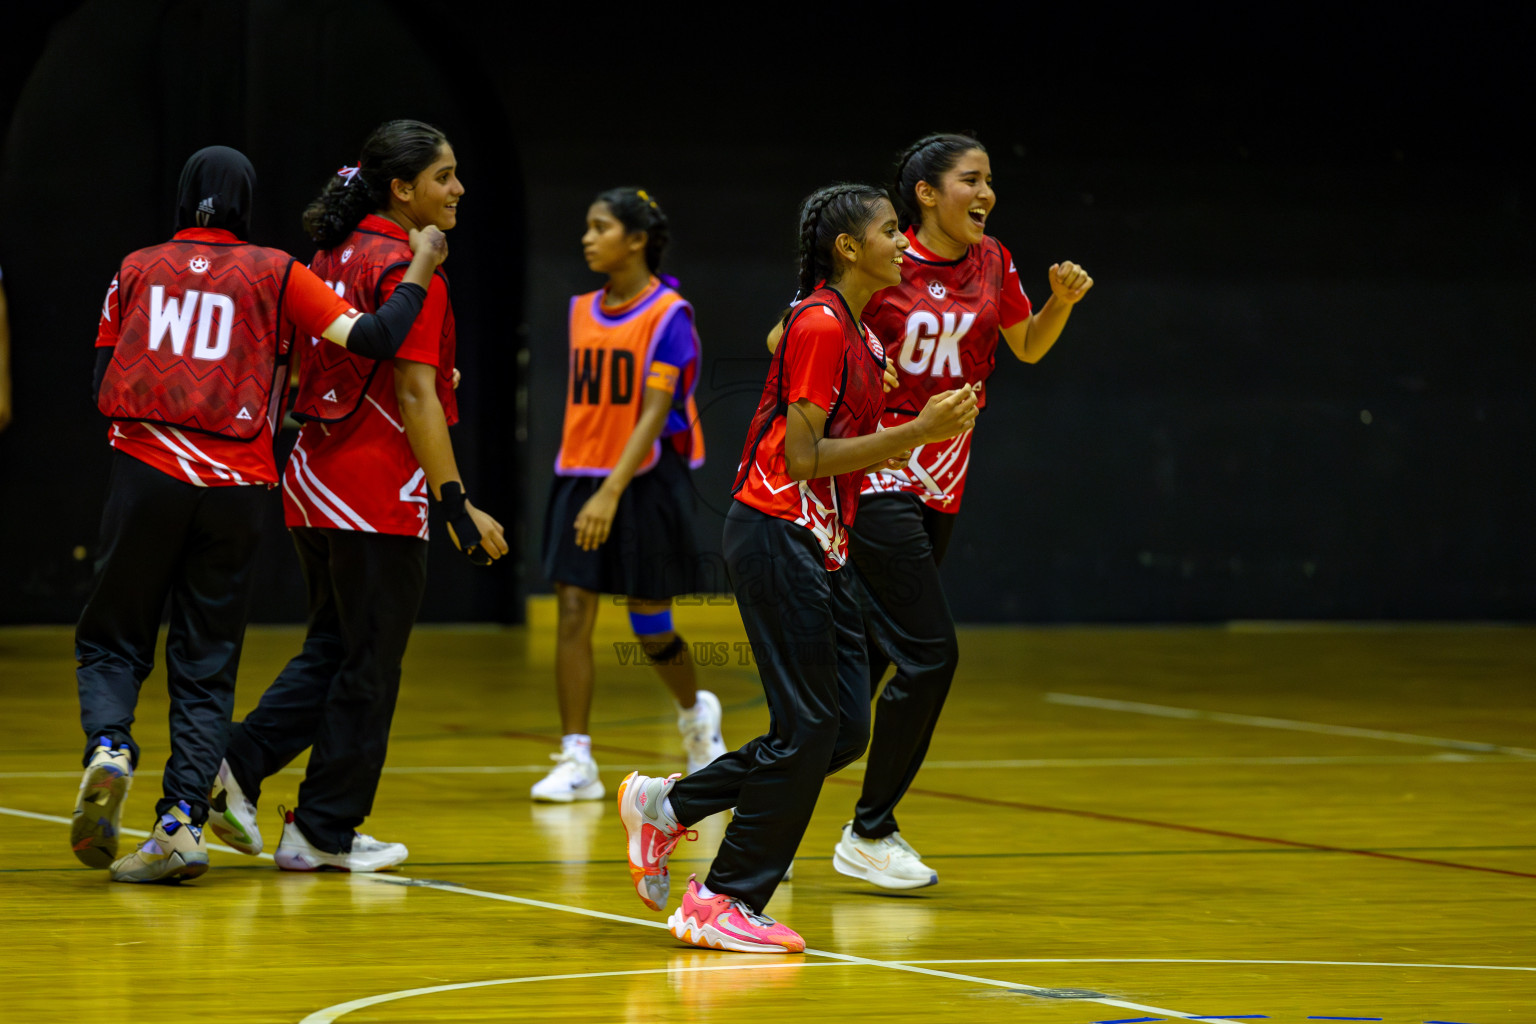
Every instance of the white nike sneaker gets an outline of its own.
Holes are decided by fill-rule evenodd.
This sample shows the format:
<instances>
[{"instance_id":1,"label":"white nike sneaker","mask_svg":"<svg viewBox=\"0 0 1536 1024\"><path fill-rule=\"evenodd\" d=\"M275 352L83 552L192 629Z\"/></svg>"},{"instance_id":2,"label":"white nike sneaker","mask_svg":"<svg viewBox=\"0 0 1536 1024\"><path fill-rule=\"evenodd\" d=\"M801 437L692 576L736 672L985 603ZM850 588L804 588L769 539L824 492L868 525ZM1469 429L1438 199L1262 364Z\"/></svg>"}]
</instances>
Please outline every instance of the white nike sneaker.
<instances>
[{"instance_id":1,"label":"white nike sneaker","mask_svg":"<svg viewBox=\"0 0 1536 1024\"><path fill-rule=\"evenodd\" d=\"M256 820L256 805L246 797L230 769L227 761L222 761L210 793L207 828L222 841L239 852L249 855L261 854L263 842Z\"/></svg>"},{"instance_id":2,"label":"white nike sneaker","mask_svg":"<svg viewBox=\"0 0 1536 1024\"><path fill-rule=\"evenodd\" d=\"M697 689L695 706L690 709L679 709L678 725L687 759L687 773L691 774L701 769L726 752L721 731L722 711L719 699L711 691Z\"/></svg>"},{"instance_id":3,"label":"white nike sneaker","mask_svg":"<svg viewBox=\"0 0 1536 1024\"><path fill-rule=\"evenodd\" d=\"M583 756L573 750L550 755L551 759L557 762L556 767L543 779L533 785L531 789L532 799L536 801L565 803L582 800L601 800L604 796L605 790L598 773L598 768L591 756Z\"/></svg>"},{"instance_id":4,"label":"white nike sneaker","mask_svg":"<svg viewBox=\"0 0 1536 1024\"><path fill-rule=\"evenodd\" d=\"M844 826L841 837L835 848L833 861L835 870L844 875L865 880L881 888L901 890L938 884L937 874L922 862L917 852L896 833L877 839L867 839L854 834L851 822Z\"/></svg>"},{"instance_id":5,"label":"white nike sneaker","mask_svg":"<svg viewBox=\"0 0 1536 1024\"><path fill-rule=\"evenodd\" d=\"M408 858L408 849L404 844L383 842L365 834L355 832L351 850L345 853L327 853L314 847L294 821L293 812L283 810L284 829L274 858L278 867L288 871L310 872L324 870L336 870L352 872L375 872L393 869Z\"/></svg>"}]
</instances>

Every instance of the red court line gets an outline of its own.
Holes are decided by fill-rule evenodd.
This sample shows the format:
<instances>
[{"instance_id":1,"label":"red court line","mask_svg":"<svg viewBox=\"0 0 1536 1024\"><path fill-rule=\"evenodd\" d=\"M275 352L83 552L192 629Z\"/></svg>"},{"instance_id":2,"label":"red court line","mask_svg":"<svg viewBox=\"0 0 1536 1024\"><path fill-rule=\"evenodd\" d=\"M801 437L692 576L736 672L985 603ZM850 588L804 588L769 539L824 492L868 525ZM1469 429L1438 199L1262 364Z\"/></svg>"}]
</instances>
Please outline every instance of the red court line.
<instances>
[{"instance_id":1,"label":"red court line","mask_svg":"<svg viewBox=\"0 0 1536 1024\"><path fill-rule=\"evenodd\" d=\"M1284 839L1101 812L997 799L966 794L912 787L907 791L911 794L1040 813L1063 815L1095 820L1163 829L1322 852L1341 853L1387 860L1536 879L1533 873L1375 851ZM664 761L669 756L655 751L593 743L594 750ZM501 735L509 738L535 740L546 743L559 742L557 737L507 731ZM862 788L862 782L833 776L825 781L830 784Z\"/></svg>"}]
</instances>

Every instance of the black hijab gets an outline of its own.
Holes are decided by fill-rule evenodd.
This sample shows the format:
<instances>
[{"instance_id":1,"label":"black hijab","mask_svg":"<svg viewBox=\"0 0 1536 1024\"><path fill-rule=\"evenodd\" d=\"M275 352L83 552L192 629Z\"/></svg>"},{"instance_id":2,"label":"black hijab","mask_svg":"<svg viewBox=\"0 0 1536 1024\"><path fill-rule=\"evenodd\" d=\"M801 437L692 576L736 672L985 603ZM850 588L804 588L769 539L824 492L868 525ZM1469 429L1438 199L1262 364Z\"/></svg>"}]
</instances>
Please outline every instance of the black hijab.
<instances>
[{"instance_id":1,"label":"black hijab","mask_svg":"<svg viewBox=\"0 0 1536 1024\"><path fill-rule=\"evenodd\" d=\"M186 161L178 184L176 226L177 231L195 227L222 228L243 239L248 235L255 176L254 167L243 154L229 147L211 146L197 151Z\"/></svg>"}]
</instances>

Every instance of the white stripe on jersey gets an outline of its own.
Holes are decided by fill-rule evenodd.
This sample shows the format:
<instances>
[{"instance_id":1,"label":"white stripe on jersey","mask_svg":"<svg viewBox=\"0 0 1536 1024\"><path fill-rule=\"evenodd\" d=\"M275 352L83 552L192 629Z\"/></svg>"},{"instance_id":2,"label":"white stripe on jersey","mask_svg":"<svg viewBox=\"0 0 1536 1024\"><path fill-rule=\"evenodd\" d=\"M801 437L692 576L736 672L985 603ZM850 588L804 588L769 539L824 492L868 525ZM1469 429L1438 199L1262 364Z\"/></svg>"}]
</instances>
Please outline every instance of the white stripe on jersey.
<instances>
[{"instance_id":1,"label":"white stripe on jersey","mask_svg":"<svg viewBox=\"0 0 1536 1024\"><path fill-rule=\"evenodd\" d=\"M303 477L301 465L305 458L301 447L295 446L291 457L293 461L293 475L300 488L315 506L317 512L325 515L339 528L347 529L351 526L328 506L311 488ZM305 502L289 490L289 493L302 510ZM306 513L305 517L307 525L312 525ZM287 479L285 473L285 489Z\"/></svg>"},{"instance_id":2,"label":"white stripe on jersey","mask_svg":"<svg viewBox=\"0 0 1536 1024\"><path fill-rule=\"evenodd\" d=\"M286 474L285 473L282 482L284 490L294 503L299 510L304 520L304 524L308 527L313 525L308 515L308 512L303 501L294 492L291 488Z\"/></svg>"},{"instance_id":3,"label":"white stripe on jersey","mask_svg":"<svg viewBox=\"0 0 1536 1024\"><path fill-rule=\"evenodd\" d=\"M171 452L175 455L184 472L192 483L197 486L207 486L188 461L188 453L179 448L168 438L147 421L140 421L143 426ZM228 476L216 468L210 467L214 473L222 479L228 479Z\"/></svg>"},{"instance_id":4,"label":"white stripe on jersey","mask_svg":"<svg viewBox=\"0 0 1536 1024\"><path fill-rule=\"evenodd\" d=\"M294 452L298 456L297 473L301 487L313 496L310 485L319 490L356 528L370 532L378 532L325 485L309 468L306 455L297 445ZM339 519L327 509L323 509L344 528L353 528L353 526ZM316 497L317 504L321 504L320 499Z\"/></svg>"},{"instance_id":5,"label":"white stripe on jersey","mask_svg":"<svg viewBox=\"0 0 1536 1024\"><path fill-rule=\"evenodd\" d=\"M949 468L960 456L962 452L966 450L966 445L964 439L965 435L961 434L952 439L948 448L942 453L940 458L933 465L930 471L935 477L946 472Z\"/></svg>"},{"instance_id":6,"label":"white stripe on jersey","mask_svg":"<svg viewBox=\"0 0 1536 1024\"><path fill-rule=\"evenodd\" d=\"M375 407L386 420L395 428L397 432L405 433L403 425L395 421L371 395L365 395L366 400Z\"/></svg>"},{"instance_id":7,"label":"white stripe on jersey","mask_svg":"<svg viewBox=\"0 0 1536 1024\"><path fill-rule=\"evenodd\" d=\"M191 441L177 429L173 427L168 429L186 448L199 458L223 479L233 478L236 483L246 483L239 473L231 468L226 464L218 462L196 447ZM230 476L225 476L222 471L227 471Z\"/></svg>"}]
</instances>

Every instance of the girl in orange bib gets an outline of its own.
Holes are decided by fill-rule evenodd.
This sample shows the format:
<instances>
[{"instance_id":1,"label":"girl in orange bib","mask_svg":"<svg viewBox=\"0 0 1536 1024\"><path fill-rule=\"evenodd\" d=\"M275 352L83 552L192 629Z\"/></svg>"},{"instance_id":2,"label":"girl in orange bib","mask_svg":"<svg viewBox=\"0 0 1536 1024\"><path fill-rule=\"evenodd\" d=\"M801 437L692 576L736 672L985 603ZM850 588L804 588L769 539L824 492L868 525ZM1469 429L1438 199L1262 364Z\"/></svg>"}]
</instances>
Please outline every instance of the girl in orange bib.
<instances>
[{"instance_id":1,"label":"girl in orange bib","mask_svg":"<svg viewBox=\"0 0 1536 1024\"><path fill-rule=\"evenodd\" d=\"M608 276L605 287L570 300L569 374L561 445L545 520L543 565L556 590L558 605L556 678L563 737L555 768L531 789L534 800L556 802L601 799L604 793L588 734L594 674L591 640L600 592L627 596L632 629L676 702L689 771L698 770L723 752L718 698L697 688L688 647L671 626L671 598L695 591L694 493L689 472L703 463L703 443L693 396L701 353L691 305L656 273L669 236L667 220L658 203L644 189L618 188L603 193L590 205L582 245L588 268Z\"/></svg>"}]
</instances>

